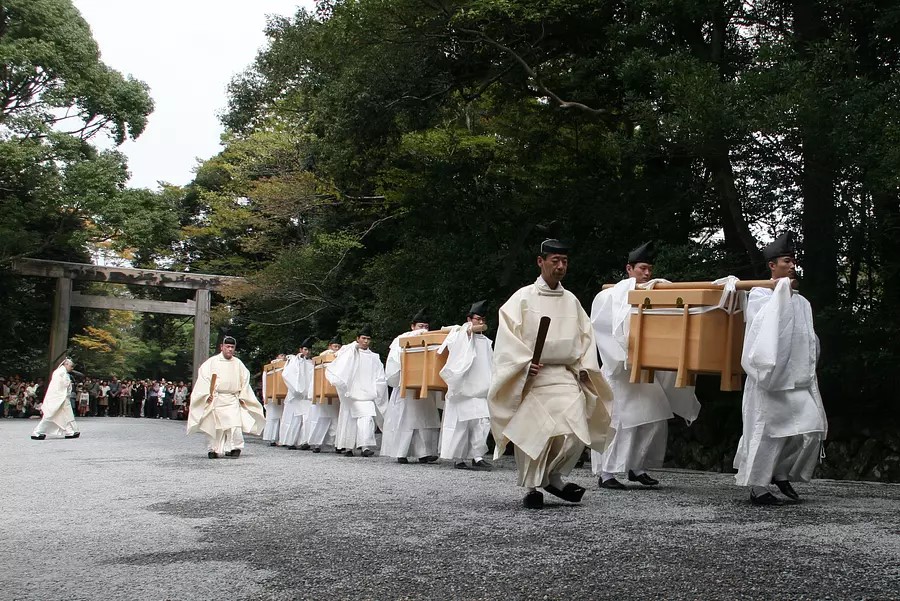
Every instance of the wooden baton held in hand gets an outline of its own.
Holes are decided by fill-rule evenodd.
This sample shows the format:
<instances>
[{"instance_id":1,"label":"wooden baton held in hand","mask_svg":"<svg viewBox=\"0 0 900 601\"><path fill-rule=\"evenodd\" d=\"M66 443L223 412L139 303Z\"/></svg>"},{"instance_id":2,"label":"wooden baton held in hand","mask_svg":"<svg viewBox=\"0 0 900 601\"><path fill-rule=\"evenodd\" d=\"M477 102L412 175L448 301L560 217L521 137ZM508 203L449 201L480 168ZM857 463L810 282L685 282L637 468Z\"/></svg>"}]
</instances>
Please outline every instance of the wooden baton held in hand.
<instances>
[{"instance_id":1,"label":"wooden baton held in hand","mask_svg":"<svg viewBox=\"0 0 900 601\"><path fill-rule=\"evenodd\" d=\"M209 396L208 397L207 403L212 403L213 399L217 377L217 374L213 373L210 382Z\"/></svg>"},{"instance_id":2,"label":"wooden baton held in hand","mask_svg":"<svg viewBox=\"0 0 900 601\"><path fill-rule=\"evenodd\" d=\"M536 365L540 364L541 357L551 321L551 318L547 316L543 316L540 320L539 327L537 335L532 359L531 363Z\"/></svg>"}]
</instances>

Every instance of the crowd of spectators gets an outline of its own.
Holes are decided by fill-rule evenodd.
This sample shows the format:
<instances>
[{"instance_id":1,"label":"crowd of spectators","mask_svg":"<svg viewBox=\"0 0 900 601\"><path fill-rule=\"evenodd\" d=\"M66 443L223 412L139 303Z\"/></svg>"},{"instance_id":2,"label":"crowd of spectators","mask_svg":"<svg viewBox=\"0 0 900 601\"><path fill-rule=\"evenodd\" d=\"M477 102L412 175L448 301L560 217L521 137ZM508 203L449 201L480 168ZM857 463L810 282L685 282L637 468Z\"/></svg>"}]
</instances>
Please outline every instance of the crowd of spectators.
<instances>
[{"instance_id":1,"label":"crowd of spectators","mask_svg":"<svg viewBox=\"0 0 900 601\"><path fill-rule=\"evenodd\" d=\"M189 406L190 386L181 381L153 380L149 379L119 380L114 376L108 379L84 377L76 379L70 399L76 416L114 417L118 416L166 419L186 419ZM0 377L0 418L22 418L39 417L46 386L44 378L30 381L17 376Z\"/></svg>"}]
</instances>

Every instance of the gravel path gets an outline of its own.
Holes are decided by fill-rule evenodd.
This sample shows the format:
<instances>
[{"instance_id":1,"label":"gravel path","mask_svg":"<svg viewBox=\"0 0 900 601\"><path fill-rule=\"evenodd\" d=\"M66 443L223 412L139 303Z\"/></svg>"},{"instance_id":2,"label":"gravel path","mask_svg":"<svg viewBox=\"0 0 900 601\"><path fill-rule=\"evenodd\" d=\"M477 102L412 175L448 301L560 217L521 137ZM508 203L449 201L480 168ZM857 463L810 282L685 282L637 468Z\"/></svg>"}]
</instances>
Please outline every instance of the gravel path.
<instances>
[{"instance_id":1,"label":"gravel path","mask_svg":"<svg viewBox=\"0 0 900 601\"><path fill-rule=\"evenodd\" d=\"M455 470L448 463L399 465L387 459L338 456L272 448L251 436L240 459L207 460L202 436L184 436L184 422L119 418L83 419L81 440L29 440L35 420L0 420L0 502L2 506L0 599L280 599L879 599L900 598L900 485L821 480L797 487L806 502L780 508L753 508L729 475L675 470L653 471L663 484L658 490L599 491L589 469L576 470L572 479L590 488L581 506L558 505L548 494L544 511L523 510L511 458L504 458L491 473Z\"/></svg>"}]
</instances>

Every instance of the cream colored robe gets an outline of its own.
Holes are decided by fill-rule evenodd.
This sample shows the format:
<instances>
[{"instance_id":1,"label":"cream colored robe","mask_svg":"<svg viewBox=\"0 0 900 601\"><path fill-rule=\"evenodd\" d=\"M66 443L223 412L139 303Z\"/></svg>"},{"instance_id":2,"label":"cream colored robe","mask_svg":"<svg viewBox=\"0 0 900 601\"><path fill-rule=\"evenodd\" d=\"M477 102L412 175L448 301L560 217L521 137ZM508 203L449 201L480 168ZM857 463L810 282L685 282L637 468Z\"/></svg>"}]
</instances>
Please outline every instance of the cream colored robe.
<instances>
[{"instance_id":1,"label":"cream colored robe","mask_svg":"<svg viewBox=\"0 0 900 601\"><path fill-rule=\"evenodd\" d=\"M262 432L265 426L265 418L262 406L256 398L250 383L250 373L239 358L234 357L227 361L220 353L206 360L198 369L198 375L191 394L191 403L186 433L202 432L214 438L217 431L238 428L247 433L258 434ZM213 373L217 376L212 403L207 403L210 393L210 384Z\"/></svg>"},{"instance_id":2,"label":"cream colored robe","mask_svg":"<svg viewBox=\"0 0 900 601\"><path fill-rule=\"evenodd\" d=\"M560 285L553 291L539 277L536 282L517 291L500 309L491 385L488 398L493 436L496 442L495 457L502 455L509 441L524 455L516 458L520 468L519 485L545 486L552 471L566 473L585 445L599 451L604 450L610 418L603 404L611 401L612 394L600 371L591 322L576 297ZM527 377L541 316L550 316L551 322L541 360L544 366L537 377ZM579 377L581 371L587 372L587 380L582 382ZM573 445L573 436L580 443Z\"/></svg>"}]
</instances>

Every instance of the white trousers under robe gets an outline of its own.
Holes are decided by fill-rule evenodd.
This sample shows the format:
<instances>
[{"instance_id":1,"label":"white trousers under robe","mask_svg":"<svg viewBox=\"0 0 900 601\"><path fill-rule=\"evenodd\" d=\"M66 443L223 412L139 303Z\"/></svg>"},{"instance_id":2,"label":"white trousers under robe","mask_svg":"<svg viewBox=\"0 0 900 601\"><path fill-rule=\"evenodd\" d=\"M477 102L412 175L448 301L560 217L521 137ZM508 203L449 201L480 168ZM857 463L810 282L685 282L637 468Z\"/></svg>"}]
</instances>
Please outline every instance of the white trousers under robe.
<instances>
[{"instance_id":1,"label":"white trousers under robe","mask_svg":"<svg viewBox=\"0 0 900 601\"><path fill-rule=\"evenodd\" d=\"M440 428L422 428L418 429L397 431L394 433L395 447L398 451L397 457L421 458L428 456L438 456L438 446L440 434Z\"/></svg>"},{"instance_id":2,"label":"white trousers under robe","mask_svg":"<svg viewBox=\"0 0 900 601\"><path fill-rule=\"evenodd\" d=\"M478 418L464 421L458 421L452 429L446 427L442 431L442 436L450 435L449 440L441 441L441 458L454 460L458 462L468 459L473 459L477 457L483 457L488 454L487 437L490 432L490 418Z\"/></svg>"},{"instance_id":3,"label":"white trousers under robe","mask_svg":"<svg viewBox=\"0 0 900 601\"><path fill-rule=\"evenodd\" d=\"M820 456L822 433L813 433L792 436L775 438L763 436L760 440L751 465L747 467L747 477L746 486L767 486L774 480L786 480L794 482L809 482Z\"/></svg>"},{"instance_id":4,"label":"white trousers under robe","mask_svg":"<svg viewBox=\"0 0 900 601\"><path fill-rule=\"evenodd\" d=\"M77 430L77 426L74 420L69 421L63 429L60 429L57 424L46 417L43 417L39 422L33 431L32 435L37 436L51 434L63 434L67 436L74 434Z\"/></svg>"},{"instance_id":5,"label":"white trousers under robe","mask_svg":"<svg viewBox=\"0 0 900 601\"><path fill-rule=\"evenodd\" d=\"M594 474L605 473L609 474L626 473L631 470L638 474L649 468L660 467L664 460L667 441L667 420L653 422L630 428L621 428L616 431L612 440L603 455L595 451L591 451L592 470Z\"/></svg>"},{"instance_id":6,"label":"white trousers under robe","mask_svg":"<svg viewBox=\"0 0 900 601\"><path fill-rule=\"evenodd\" d=\"M307 417L298 411L295 411L292 416L287 432L282 444L289 446L298 446L304 442L303 437L305 424Z\"/></svg>"},{"instance_id":7,"label":"white trousers under robe","mask_svg":"<svg viewBox=\"0 0 900 601\"><path fill-rule=\"evenodd\" d=\"M375 425L374 418L370 416L365 416L357 418L350 417L348 412L347 417L343 418L345 422L338 429L340 434L337 443L340 448L351 450L355 448L370 448L374 449L377 445L375 434Z\"/></svg>"},{"instance_id":8,"label":"white trousers under robe","mask_svg":"<svg viewBox=\"0 0 900 601\"><path fill-rule=\"evenodd\" d=\"M539 456L534 460L517 447L514 448L516 462L518 470L518 485L530 488L538 488L547 486L551 479L551 474L568 475L572 470L579 459L585 446L581 440L573 434L554 436L550 438Z\"/></svg>"},{"instance_id":9,"label":"white trousers under robe","mask_svg":"<svg viewBox=\"0 0 900 601\"><path fill-rule=\"evenodd\" d=\"M307 442L312 446L317 447L334 444L337 426L338 404L314 404L310 409L308 420L308 426L306 429L308 433Z\"/></svg>"},{"instance_id":10,"label":"white trousers under robe","mask_svg":"<svg viewBox=\"0 0 900 601\"><path fill-rule=\"evenodd\" d=\"M269 403L265 405L266 413L266 421L262 439L265 441L273 442L278 440L278 435L280 427L280 422L283 412L283 405L279 404Z\"/></svg>"},{"instance_id":11,"label":"white trousers under robe","mask_svg":"<svg viewBox=\"0 0 900 601\"><path fill-rule=\"evenodd\" d=\"M215 436L211 436L207 435L207 442L208 450L221 455L235 449L244 449L244 440L241 428L235 427L236 428L217 429Z\"/></svg>"}]
</instances>

